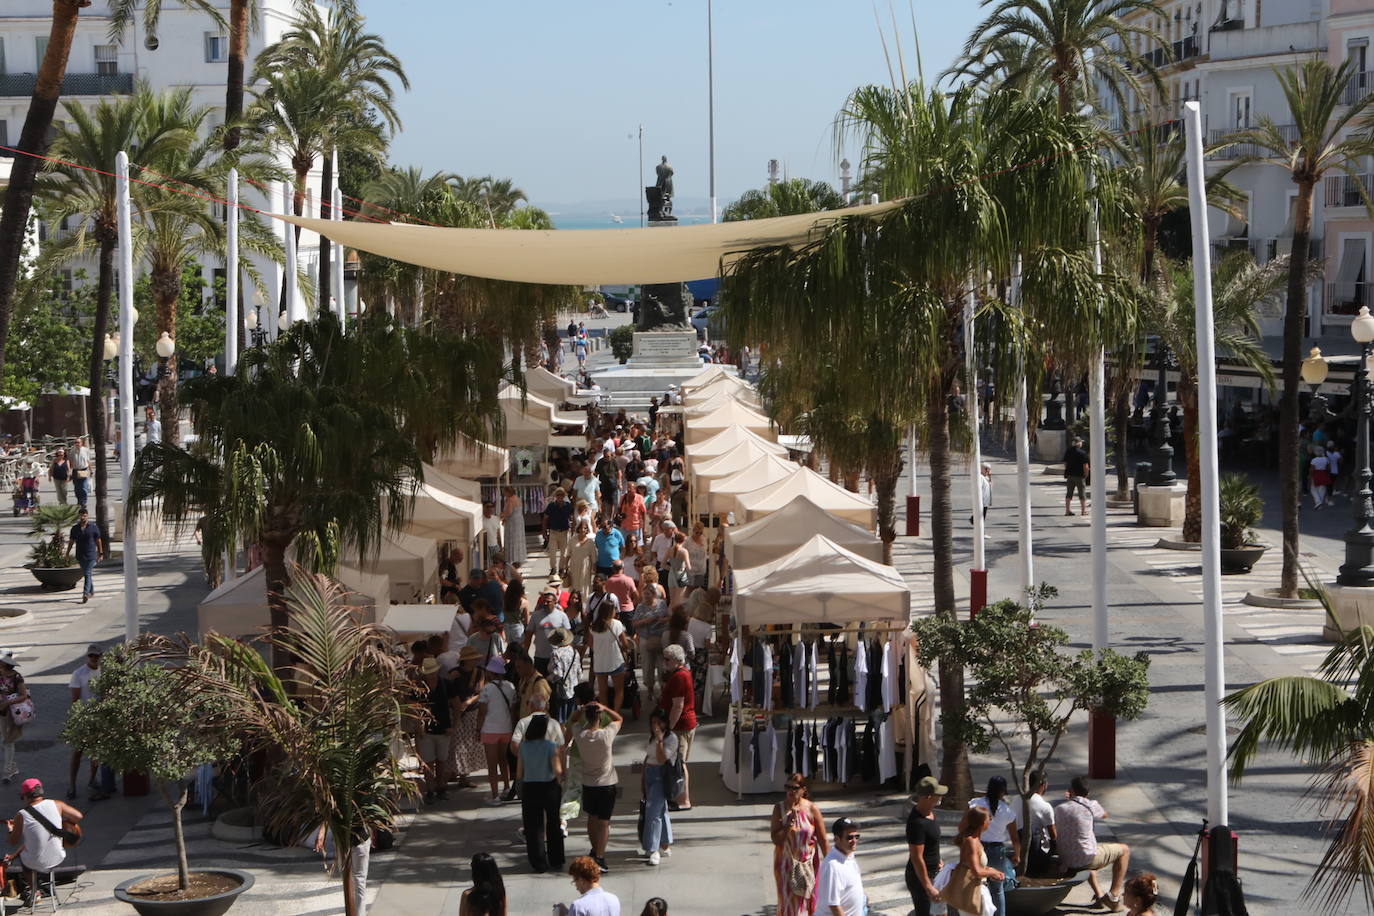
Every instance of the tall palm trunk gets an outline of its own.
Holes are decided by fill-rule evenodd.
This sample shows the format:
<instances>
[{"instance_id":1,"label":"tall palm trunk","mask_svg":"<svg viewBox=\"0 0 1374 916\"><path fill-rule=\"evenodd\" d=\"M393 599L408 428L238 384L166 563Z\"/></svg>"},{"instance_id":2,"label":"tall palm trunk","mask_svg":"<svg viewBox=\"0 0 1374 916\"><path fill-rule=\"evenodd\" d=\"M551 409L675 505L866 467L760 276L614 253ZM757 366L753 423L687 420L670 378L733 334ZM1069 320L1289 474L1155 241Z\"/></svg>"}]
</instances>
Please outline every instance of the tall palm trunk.
<instances>
[{"instance_id":1,"label":"tall palm trunk","mask_svg":"<svg viewBox=\"0 0 1374 916\"><path fill-rule=\"evenodd\" d=\"M1280 592L1283 597L1297 597L1298 587L1300 489L1298 480L1299 398L1301 347L1306 314L1306 277L1308 266L1313 192L1316 178L1299 180L1283 335L1282 392L1280 402L1279 464L1281 483L1283 558Z\"/></svg>"},{"instance_id":2,"label":"tall palm trunk","mask_svg":"<svg viewBox=\"0 0 1374 916\"><path fill-rule=\"evenodd\" d=\"M319 259L318 302L321 310L329 310L332 284L332 278L330 268L332 246L328 239L321 235L319 245ZM319 217L322 221L332 217L331 207L332 203L334 158L330 153L323 156L322 169L322 183L319 207ZM342 297L342 290L337 294Z\"/></svg>"},{"instance_id":3,"label":"tall palm trunk","mask_svg":"<svg viewBox=\"0 0 1374 916\"><path fill-rule=\"evenodd\" d=\"M930 482L931 488L931 532L933 561L932 582L936 613L957 618L953 571L953 546L950 465L949 407L943 385L931 398L927 413ZM973 794L967 748L954 728L942 727L941 782L950 787L944 807L962 808ZM939 682L941 718L951 720L961 715L964 705L964 671L960 665L941 662L939 666Z\"/></svg>"},{"instance_id":4,"label":"tall palm trunk","mask_svg":"<svg viewBox=\"0 0 1374 916\"><path fill-rule=\"evenodd\" d=\"M181 290L181 280L179 270L162 268L153 270L151 277L151 289L156 311L156 326L159 332L167 331L175 341L177 331L177 308ZM178 404L177 399L178 356L174 355L167 360L166 371L158 379L158 394L163 432L163 441L175 445L180 445Z\"/></svg>"},{"instance_id":5,"label":"tall palm trunk","mask_svg":"<svg viewBox=\"0 0 1374 916\"><path fill-rule=\"evenodd\" d=\"M1198 430L1198 393L1194 372L1180 372L1177 393L1183 415L1183 435L1187 473L1185 512L1182 529L1182 537L1185 542L1197 543L1201 541L1201 519L1200 460Z\"/></svg>"},{"instance_id":6,"label":"tall palm trunk","mask_svg":"<svg viewBox=\"0 0 1374 916\"><path fill-rule=\"evenodd\" d=\"M239 124L243 113L245 90L245 76L251 0L231 0L229 19L229 48L227 68L225 123L229 125L224 137L224 150L231 152L238 148L241 137L241 128Z\"/></svg>"},{"instance_id":7,"label":"tall palm trunk","mask_svg":"<svg viewBox=\"0 0 1374 916\"><path fill-rule=\"evenodd\" d=\"M105 369L104 346L113 294L114 261L117 243L116 227L97 220L96 235L99 242L97 297L92 329L91 348L88 365L90 393L86 402L87 417L95 463L94 474L94 496L96 504L96 520L108 555L110 532L108 506L108 464L107 421L105 397ZM133 448L131 431L124 431L120 446L121 450Z\"/></svg>"},{"instance_id":8,"label":"tall palm trunk","mask_svg":"<svg viewBox=\"0 0 1374 916\"><path fill-rule=\"evenodd\" d=\"M48 147L48 135L60 96L80 9L90 5L90 0L53 0L53 11L47 48L39 67L36 82L17 147L20 152L12 161L10 178L0 211L0 376L3 375L5 351L12 314L14 292L32 204L34 182L42 161L34 156L45 154Z\"/></svg>"},{"instance_id":9,"label":"tall palm trunk","mask_svg":"<svg viewBox=\"0 0 1374 916\"><path fill-rule=\"evenodd\" d=\"M359 916L353 892L353 876L355 865L353 858L353 849L351 845L347 846L340 842L339 838L335 836L335 843L339 864L344 896L344 916Z\"/></svg>"},{"instance_id":10,"label":"tall palm trunk","mask_svg":"<svg viewBox=\"0 0 1374 916\"><path fill-rule=\"evenodd\" d=\"M289 619L288 609L285 598L289 582L286 560L286 550L290 542L289 535L283 536L272 531L263 536L260 543L269 611L269 623L274 629L287 626ZM275 645L272 651L272 664L280 673L290 665L290 658Z\"/></svg>"},{"instance_id":11,"label":"tall palm trunk","mask_svg":"<svg viewBox=\"0 0 1374 916\"><path fill-rule=\"evenodd\" d=\"M903 465L901 450L901 436L891 424L874 420L872 429L881 430L883 441L873 458L869 473L877 496L878 533L883 545L883 562L891 566L893 544L897 535L896 528L896 491Z\"/></svg>"}]
</instances>

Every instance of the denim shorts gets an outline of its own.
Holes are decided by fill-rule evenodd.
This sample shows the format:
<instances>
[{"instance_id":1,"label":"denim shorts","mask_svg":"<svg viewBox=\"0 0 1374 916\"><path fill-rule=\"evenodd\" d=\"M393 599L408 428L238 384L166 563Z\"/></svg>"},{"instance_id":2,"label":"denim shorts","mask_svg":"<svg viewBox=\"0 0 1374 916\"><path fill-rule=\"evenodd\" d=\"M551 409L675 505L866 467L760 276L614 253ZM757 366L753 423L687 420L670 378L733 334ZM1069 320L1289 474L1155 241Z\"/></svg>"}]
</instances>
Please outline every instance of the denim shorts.
<instances>
[{"instance_id":1,"label":"denim shorts","mask_svg":"<svg viewBox=\"0 0 1374 916\"><path fill-rule=\"evenodd\" d=\"M624 662L616 668L607 672L594 672L595 676L615 677L626 673L626 666Z\"/></svg>"}]
</instances>

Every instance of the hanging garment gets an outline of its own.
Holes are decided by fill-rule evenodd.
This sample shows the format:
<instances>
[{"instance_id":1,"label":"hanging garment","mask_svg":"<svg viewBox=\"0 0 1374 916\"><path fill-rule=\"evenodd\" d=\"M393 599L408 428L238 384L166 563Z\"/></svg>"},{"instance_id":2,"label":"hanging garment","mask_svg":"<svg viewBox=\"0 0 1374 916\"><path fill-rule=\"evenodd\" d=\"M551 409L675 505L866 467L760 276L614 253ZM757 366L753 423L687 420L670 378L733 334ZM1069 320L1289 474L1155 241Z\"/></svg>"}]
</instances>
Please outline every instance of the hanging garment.
<instances>
[{"instance_id":1,"label":"hanging garment","mask_svg":"<svg viewBox=\"0 0 1374 916\"><path fill-rule=\"evenodd\" d=\"M756 701L766 710L773 710L773 658L771 646L764 642L761 646L762 695L761 700L756 694ZM756 684L760 679L756 677Z\"/></svg>"},{"instance_id":2,"label":"hanging garment","mask_svg":"<svg viewBox=\"0 0 1374 916\"><path fill-rule=\"evenodd\" d=\"M813 644L811 648L811 664L809 672L810 676L809 697L809 708L815 708L820 705L819 678L819 666L817 654L818 645Z\"/></svg>"},{"instance_id":3,"label":"hanging garment","mask_svg":"<svg viewBox=\"0 0 1374 916\"><path fill-rule=\"evenodd\" d=\"M894 724L891 716L886 716L883 721L879 734L879 779L884 782L895 777L897 773L896 745L894 738Z\"/></svg>"},{"instance_id":4,"label":"hanging garment","mask_svg":"<svg viewBox=\"0 0 1374 916\"><path fill-rule=\"evenodd\" d=\"M807 775L819 774L822 755L820 744L822 729L816 722L808 723L808 748Z\"/></svg>"},{"instance_id":5,"label":"hanging garment","mask_svg":"<svg viewBox=\"0 0 1374 916\"><path fill-rule=\"evenodd\" d=\"M806 708L805 689L805 666L806 654L804 641L799 640L794 648L793 682L793 692L794 702L797 708Z\"/></svg>"},{"instance_id":6,"label":"hanging garment","mask_svg":"<svg viewBox=\"0 0 1374 916\"><path fill-rule=\"evenodd\" d=\"M861 639L856 645L854 664L854 679L855 683L853 699L854 705L859 708L867 711L866 700L868 666L867 661L867 651L864 643Z\"/></svg>"},{"instance_id":7,"label":"hanging garment","mask_svg":"<svg viewBox=\"0 0 1374 916\"><path fill-rule=\"evenodd\" d=\"M870 712L880 707L882 703L881 682L882 660L883 655L880 643L874 638L866 644L868 674L866 695L863 709Z\"/></svg>"},{"instance_id":8,"label":"hanging garment","mask_svg":"<svg viewBox=\"0 0 1374 916\"><path fill-rule=\"evenodd\" d=\"M794 693L793 672L795 668L790 640L784 639L780 641L777 656L781 700L783 708L789 709L794 707Z\"/></svg>"},{"instance_id":9,"label":"hanging garment","mask_svg":"<svg viewBox=\"0 0 1374 916\"><path fill-rule=\"evenodd\" d=\"M778 761L778 732L770 719L766 727L763 744L765 758L763 767L763 771L767 774L770 781L774 778Z\"/></svg>"},{"instance_id":10,"label":"hanging garment","mask_svg":"<svg viewBox=\"0 0 1374 916\"><path fill-rule=\"evenodd\" d=\"M862 736L860 740L860 778L866 783L876 782L878 778L878 759L876 729L871 719L865 723Z\"/></svg>"},{"instance_id":11,"label":"hanging garment","mask_svg":"<svg viewBox=\"0 0 1374 916\"><path fill-rule=\"evenodd\" d=\"M751 769L753 777L757 779L763 771L763 758L760 744L762 738L762 734L757 723L755 723L750 743L751 761Z\"/></svg>"},{"instance_id":12,"label":"hanging garment","mask_svg":"<svg viewBox=\"0 0 1374 916\"><path fill-rule=\"evenodd\" d=\"M740 637L737 633L733 641L730 663L730 690L732 702L737 703L741 702L743 693L741 659L741 642Z\"/></svg>"},{"instance_id":13,"label":"hanging garment","mask_svg":"<svg viewBox=\"0 0 1374 916\"><path fill-rule=\"evenodd\" d=\"M893 641L889 639L883 646L883 653L881 673L882 708L886 712L890 711L896 702L895 678L896 672L896 661Z\"/></svg>"},{"instance_id":14,"label":"hanging garment","mask_svg":"<svg viewBox=\"0 0 1374 916\"><path fill-rule=\"evenodd\" d=\"M756 637L750 650L751 688L751 699L755 706L761 706L764 689L763 680L763 641Z\"/></svg>"}]
</instances>

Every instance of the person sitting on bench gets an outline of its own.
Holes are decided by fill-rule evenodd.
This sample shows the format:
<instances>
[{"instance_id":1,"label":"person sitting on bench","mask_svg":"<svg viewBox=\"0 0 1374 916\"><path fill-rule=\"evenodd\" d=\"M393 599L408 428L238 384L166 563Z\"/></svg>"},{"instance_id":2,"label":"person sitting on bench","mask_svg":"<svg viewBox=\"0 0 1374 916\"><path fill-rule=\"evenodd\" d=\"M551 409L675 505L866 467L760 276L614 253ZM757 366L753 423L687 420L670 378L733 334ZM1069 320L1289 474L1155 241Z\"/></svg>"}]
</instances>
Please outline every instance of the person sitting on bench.
<instances>
[{"instance_id":1,"label":"person sitting on bench","mask_svg":"<svg viewBox=\"0 0 1374 916\"><path fill-rule=\"evenodd\" d=\"M64 862L66 857L66 843L79 840L79 832L71 829L82 821L84 814L65 802L46 798L41 780L30 778L22 783L20 793L24 805L12 820L7 821L10 844L19 848L5 859L7 863L17 857L24 870L22 898L25 906L32 907L39 895L40 883L43 877L50 874Z\"/></svg>"}]
</instances>

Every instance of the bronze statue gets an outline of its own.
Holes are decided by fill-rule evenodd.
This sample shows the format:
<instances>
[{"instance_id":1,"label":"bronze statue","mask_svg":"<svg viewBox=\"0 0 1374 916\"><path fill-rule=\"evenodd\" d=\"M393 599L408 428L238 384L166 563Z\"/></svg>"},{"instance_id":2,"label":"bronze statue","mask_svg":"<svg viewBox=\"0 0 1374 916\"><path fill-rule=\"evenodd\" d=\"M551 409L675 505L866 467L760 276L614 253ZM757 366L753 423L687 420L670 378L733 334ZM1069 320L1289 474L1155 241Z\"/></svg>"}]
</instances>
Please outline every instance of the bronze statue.
<instances>
[{"instance_id":1,"label":"bronze statue","mask_svg":"<svg viewBox=\"0 0 1374 916\"><path fill-rule=\"evenodd\" d=\"M673 176L675 170L668 164L667 157L663 156L655 169L657 177L656 184L645 189L649 213L649 220L654 221L663 221L672 218Z\"/></svg>"}]
</instances>

